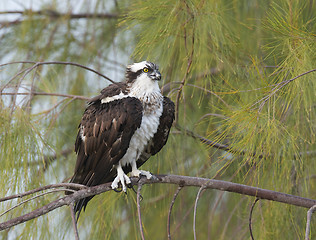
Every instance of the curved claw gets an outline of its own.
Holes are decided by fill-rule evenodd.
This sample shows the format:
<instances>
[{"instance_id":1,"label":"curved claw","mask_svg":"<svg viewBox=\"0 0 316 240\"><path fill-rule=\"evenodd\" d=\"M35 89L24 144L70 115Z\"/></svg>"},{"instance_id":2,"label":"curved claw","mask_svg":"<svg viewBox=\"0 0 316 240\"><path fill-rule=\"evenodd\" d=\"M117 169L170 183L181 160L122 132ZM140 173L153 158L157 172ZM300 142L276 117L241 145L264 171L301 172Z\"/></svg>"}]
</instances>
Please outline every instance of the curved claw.
<instances>
[{"instance_id":1,"label":"curved claw","mask_svg":"<svg viewBox=\"0 0 316 240\"><path fill-rule=\"evenodd\" d=\"M129 178L123 171L120 165L118 165L117 168L117 175L113 181L111 185L112 189L117 189L119 187L119 183L121 183L122 189L126 194L127 187L125 186L131 184L131 180Z\"/></svg>"}]
</instances>

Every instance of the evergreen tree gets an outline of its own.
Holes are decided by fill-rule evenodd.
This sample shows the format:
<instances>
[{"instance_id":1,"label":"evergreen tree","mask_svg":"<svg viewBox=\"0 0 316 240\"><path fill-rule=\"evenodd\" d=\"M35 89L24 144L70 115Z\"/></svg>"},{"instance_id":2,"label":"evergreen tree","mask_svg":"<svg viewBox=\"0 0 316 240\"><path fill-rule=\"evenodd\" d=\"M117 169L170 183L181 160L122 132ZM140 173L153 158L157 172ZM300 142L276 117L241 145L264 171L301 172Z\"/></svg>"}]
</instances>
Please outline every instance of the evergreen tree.
<instances>
[{"instance_id":1,"label":"evergreen tree","mask_svg":"<svg viewBox=\"0 0 316 240\"><path fill-rule=\"evenodd\" d=\"M111 82L90 71L69 63L75 63L94 69L115 81L124 81L125 65L146 59L159 64L163 79L162 91L176 103L177 118L167 144L161 152L146 163L146 169L155 174L173 174L223 180L315 199L316 149L315 137L316 113L315 61L316 7L314 1L280 1L276 0L220 1L207 0L103 1L42 1L40 6L26 6L19 12L0 11L0 56L1 60L0 73L0 193L2 197L54 183L67 182L73 173L76 159L73 149L78 125L86 104L84 100L95 95ZM198 239L249 239L249 212L256 198L215 190L201 191L197 205L195 231ZM135 194L130 189L127 195L111 191L95 196L81 215L78 226L81 239L140 239ZM295 206L262 200L252 210L252 232L255 239L304 239L307 209ZM142 187L142 220L146 239L166 239L168 211L177 188L173 185L155 184ZM65 239L74 238L69 208L63 207L43 216L1 232L2 239ZM172 209L170 226L172 239L193 239L193 217L198 188L184 187L176 198ZM0 217L2 222L29 212L54 200L63 195L62 190L33 199ZM4 212L24 200L1 202L0 211ZM314 237L316 226L312 221L311 232ZM34 62L52 62L45 64L34 65ZM17 61L25 63L4 64Z\"/></svg>"}]
</instances>

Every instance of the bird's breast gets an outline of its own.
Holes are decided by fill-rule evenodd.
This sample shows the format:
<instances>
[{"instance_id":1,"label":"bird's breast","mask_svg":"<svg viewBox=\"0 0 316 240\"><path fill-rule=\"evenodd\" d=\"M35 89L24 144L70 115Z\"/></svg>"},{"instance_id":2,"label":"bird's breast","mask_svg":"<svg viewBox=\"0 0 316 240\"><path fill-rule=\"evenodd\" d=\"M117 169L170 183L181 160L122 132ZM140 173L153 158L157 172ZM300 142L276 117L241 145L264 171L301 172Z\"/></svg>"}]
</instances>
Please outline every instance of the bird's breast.
<instances>
[{"instance_id":1,"label":"bird's breast","mask_svg":"<svg viewBox=\"0 0 316 240\"><path fill-rule=\"evenodd\" d=\"M155 106L151 106L146 112L146 105L144 108L143 115L140 127L136 130L130 141L129 147L126 153L120 161L123 166L130 164L133 161L137 161L137 160L150 140L152 139L154 135L157 131L160 121L160 116L162 115L163 107L162 102L161 102Z\"/></svg>"}]
</instances>

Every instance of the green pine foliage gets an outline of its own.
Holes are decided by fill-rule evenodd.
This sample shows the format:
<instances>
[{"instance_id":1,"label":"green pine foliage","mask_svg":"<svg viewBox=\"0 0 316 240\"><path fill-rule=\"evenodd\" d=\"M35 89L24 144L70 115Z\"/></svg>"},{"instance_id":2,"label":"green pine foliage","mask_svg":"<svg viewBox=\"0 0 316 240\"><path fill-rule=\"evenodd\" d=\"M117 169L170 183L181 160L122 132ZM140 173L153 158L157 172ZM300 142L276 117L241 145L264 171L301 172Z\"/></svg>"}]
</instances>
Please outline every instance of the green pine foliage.
<instances>
[{"instance_id":1,"label":"green pine foliage","mask_svg":"<svg viewBox=\"0 0 316 240\"><path fill-rule=\"evenodd\" d=\"M144 1L83 1L78 4L71 2L42 0L41 13L29 11L23 15L20 23L2 25L0 32L0 52L1 64L16 61L54 61L75 62L97 70L116 81L124 79L124 67L129 63L146 59L159 64L163 77L162 83L164 91L177 105L177 118L167 144L161 152L149 160L142 168L157 174L174 174L219 179L315 199L316 149L316 91L315 72L308 72L316 68L315 62L316 6L312 1L260 1L166 0ZM0 99L0 189L1 197L49 184L68 181L73 172L76 159L73 149L78 125L86 104L83 100L47 95L26 96L2 95ZM0 88L2 93L35 91L39 92L77 95L89 97L95 95L110 82L84 69L67 65L41 65L27 74L14 77L21 70L33 66L29 63L0 66ZM81 239L141 239L139 230L136 203L136 194L130 189L127 195L108 192L95 197L81 215L78 225ZM255 199L250 197L214 190L207 190L202 194L197 207L196 231L198 239L250 239L248 221L250 209ZM253 209L252 228L255 239L304 239L307 209L274 202L260 200ZM177 186L159 184L143 186L141 208L145 235L147 239L167 239L167 223L168 211ZM0 233L2 239L73 239L70 211L64 207L39 218ZM171 216L171 229L172 239L193 239L193 210L198 188L185 187L180 192L174 204ZM34 199L0 217L2 222L33 210L63 196L63 192L55 192ZM205 144L187 134L186 130L230 147L231 151L224 151ZM25 199L0 204L1 213ZM73 18L71 14L80 12L96 14L89 17ZM316 224L312 221L311 234L315 236ZM114 14L112 18L96 16L105 13Z\"/></svg>"}]
</instances>

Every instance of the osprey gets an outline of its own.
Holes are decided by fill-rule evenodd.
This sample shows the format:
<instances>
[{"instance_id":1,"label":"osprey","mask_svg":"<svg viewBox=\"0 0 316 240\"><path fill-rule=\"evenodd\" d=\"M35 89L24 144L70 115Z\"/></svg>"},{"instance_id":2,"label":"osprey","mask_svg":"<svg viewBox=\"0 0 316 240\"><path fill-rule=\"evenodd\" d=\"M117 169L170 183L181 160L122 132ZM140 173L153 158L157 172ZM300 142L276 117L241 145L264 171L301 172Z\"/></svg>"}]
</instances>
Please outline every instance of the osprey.
<instances>
[{"instance_id":1,"label":"osprey","mask_svg":"<svg viewBox=\"0 0 316 240\"><path fill-rule=\"evenodd\" d=\"M127 175L139 177L143 175L149 179L153 176L147 171L137 169L146 162L149 157L156 154L166 143L172 123L174 119L174 104L169 98L162 96L158 83L161 79L161 75L156 64L147 61L143 61L128 66L126 70L126 81L112 84L102 90L101 94L91 99L88 104L78 128L79 129L75 144L75 151L77 155L77 160L73 176L70 182L91 186L112 182L111 187L116 190L120 185L125 193L126 187L131 183L130 179ZM75 211L78 219L83 206L84 209L93 196L82 199L75 203Z\"/></svg>"}]
</instances>

